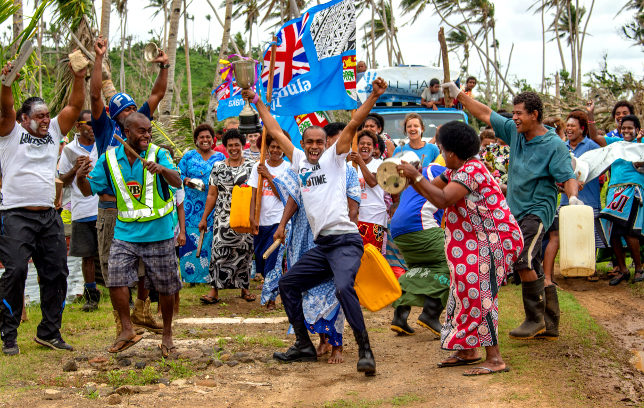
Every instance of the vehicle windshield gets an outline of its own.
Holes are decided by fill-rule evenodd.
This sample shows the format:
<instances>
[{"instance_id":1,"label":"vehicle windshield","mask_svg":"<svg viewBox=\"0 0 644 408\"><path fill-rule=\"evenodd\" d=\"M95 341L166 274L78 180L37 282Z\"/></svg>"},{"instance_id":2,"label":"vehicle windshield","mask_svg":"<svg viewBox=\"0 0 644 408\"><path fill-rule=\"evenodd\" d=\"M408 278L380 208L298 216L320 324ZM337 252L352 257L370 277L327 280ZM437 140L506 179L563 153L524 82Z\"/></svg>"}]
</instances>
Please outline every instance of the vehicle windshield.
<instances>
[{"instance_id":1,"label":"vehicle windshield","mask_svg":"<svg viewBox=\"0 0 644 408\"><path fill-rule=\"evenodd\" d=\"M429 112L417 111L422 118L425 126L425 130L423 134L423 139L433 139L436 134L437 127L452 120L464 121L463 113L452 111L433 111ZM395 112L377 111L385 118L385 126L384 131L393 139L397 140L406 138L403 131L403 125L404 119L407 113L401 112Z\"/></svg>"}]
</instances>

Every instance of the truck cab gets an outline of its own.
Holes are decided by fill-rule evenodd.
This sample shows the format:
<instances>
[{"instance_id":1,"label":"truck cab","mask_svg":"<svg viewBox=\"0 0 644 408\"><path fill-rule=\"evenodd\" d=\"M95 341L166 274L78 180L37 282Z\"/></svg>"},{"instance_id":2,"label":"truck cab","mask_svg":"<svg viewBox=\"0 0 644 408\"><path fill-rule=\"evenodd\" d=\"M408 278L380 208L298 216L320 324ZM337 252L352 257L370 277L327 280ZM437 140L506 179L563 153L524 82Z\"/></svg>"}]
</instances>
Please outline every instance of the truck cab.
<instances>
[{"instance_id":1,"label":"truck cab","mask_svg":"<svg viewBox=\"0 0 644 408\"><path fill-rule=\"evenodd\" d=\"M444 74L442 68L419 66L399 66L371 69L365 72L357 83L357 93L359 99L364 100L370 94L372 81L377 77L382 77L388 84L387 91L380 98L372 110L372 112L382 115L385 120L384 130L394 141L396 145L407 144L408 140L404 133L403 124L405 116L409 113L416 113L420 115L425 125L425 130L423 134L423 140L429 142L434 138L438 127L445 123L456 120L468 123L467 113L455 108L438 108L438 110L429 109L421 105L421 94L432 78L442 79ZM458 74L450 73L451 77L456 78Z\"/></svg>"}]
</instances>

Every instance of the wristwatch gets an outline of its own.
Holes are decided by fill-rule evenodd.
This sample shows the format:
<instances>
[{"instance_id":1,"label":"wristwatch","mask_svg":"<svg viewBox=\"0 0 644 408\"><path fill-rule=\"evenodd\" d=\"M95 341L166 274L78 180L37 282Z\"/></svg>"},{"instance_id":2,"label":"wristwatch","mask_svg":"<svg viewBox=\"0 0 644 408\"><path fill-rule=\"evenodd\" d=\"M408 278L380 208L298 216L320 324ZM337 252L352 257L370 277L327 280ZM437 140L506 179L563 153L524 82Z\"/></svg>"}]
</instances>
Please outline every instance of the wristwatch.
<instances>
[{"instance_id":1,"label":"wristwatch","mask_svg":"<svg viewBox=\"0 0 644 408\"><path fill-rule=\"evenodd\" d=\"M414 183L412 184L415 184L419 182L423 179L423 176L422 175L418 175L414 180Z\"/></svg>"},{"instance_id":2,"label":"wristwatch","mask_svg":"<svg viewBox=\"0 0 644 408\"><path fill-rule=\"evenodd\" d=\"M161 69L166 69L170 68L170 64L163 64L159 63L160 70Z\"/></svg>"}]
</instances>

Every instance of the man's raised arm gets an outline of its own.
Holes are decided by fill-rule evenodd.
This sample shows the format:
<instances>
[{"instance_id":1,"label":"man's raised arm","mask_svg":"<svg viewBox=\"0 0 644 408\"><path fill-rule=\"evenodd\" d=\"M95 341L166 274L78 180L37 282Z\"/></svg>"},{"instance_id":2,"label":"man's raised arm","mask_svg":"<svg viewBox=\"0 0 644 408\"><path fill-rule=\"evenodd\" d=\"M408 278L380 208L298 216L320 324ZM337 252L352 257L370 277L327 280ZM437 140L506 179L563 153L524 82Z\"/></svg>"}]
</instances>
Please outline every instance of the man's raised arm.
<instances>
[{"instance_id":1,"label":"man's raised arm","mask_svg":"<svg viewBox=\"0 0 644 408\"><path fill-rule=\"evenodd\" d=\"M387 83L382 78L378 77L372 84L373 90L367 99L356 111L347 125L342 131L338 140L336 143L336 153L339 154L345 153L350 151L353 139L357 128L362 124L380 96L384 93L387 87Z\"/></svg>"},{"instance_id":2,"label":"man's raised arm","mask_svg":"<svg viewBox=\"0 0 644 408\"><path fill-rule=\"evenodd\" d=\"M10 86L8 87L1 84L0 97L0 137L4 137L9 135L16 125L16 113L14 107L14 101L12 91ZM7 74L12 63L8 62L2 70L2 74ZM20 77L16 76L16 80Z\"/></svg>"},{"instance_id":3,"label":"man's raised arm","mask_svg":"<svg viewBox=\"0 0 644 408\"><path fill-rule=\"evenodd\" d=\"M102 99L102 68L104 56L107 51L107 41L100 35L94 46L95 54L95 60L90 80L90 105L93 119L98 119L101 117L104 107L104 103Z\"/></svg>"},{"instance_id":4,"label":"man's raised arm","mask_svg":"<svg viewBox=\"0 0 644 408\"><path fill-rule=\"evenodd\" d=\"M256 106L259 114L263 122L268 134L270 134L277 142L282 150L290 161L292 160L294 146L290 140L284 134L279 124L271 114L267 106L263 102L255 93L252 89L245 89L241 91L243 97L252 101Z\"/></svg>"},{"instance_id":5,"label":"man's raised arm","mask_svg":"<svg viewBox=\"0 0 644 408\"><path fill-rule=\"evenodd\" d=\"M82 68L79 72L75 72L70 63L69 68L72 72L74 76L71 93L67 105L62 109L58 115L58 123L62 134L66 135L73 127L78 118L83 106L85 99L85 75L88 68Z\"/></svg>"},{"instance_id":6,"label":"man's raised arm","mask_svg":"<svg viewBox=\"0 0 644 408\"><path fill-rule=\"evenodd\" d=\"M446 90L451 97L457 99L463 106L467 110L476 118L491 126L490 119L492 111L489 107L479 102L473 98L467 95L459 89L454 82L449 82L441 85L444 95Z\"/></svg>"},{"instance_id":7,"label":"man's raised arm","mask_svg":"<svg viewBox=\"0 0 644 408\"><path fill-rule=\"evenodd\" d=\"M160 71L154 84L150 95L147 101L150 110L150 114L152 115L165 95L167 87L168 77L168 70L169 66L168 64L169 58L163 50L159 50L159 55L150 63L158 63L160 67Z\"/></svg>"}]
</instances>

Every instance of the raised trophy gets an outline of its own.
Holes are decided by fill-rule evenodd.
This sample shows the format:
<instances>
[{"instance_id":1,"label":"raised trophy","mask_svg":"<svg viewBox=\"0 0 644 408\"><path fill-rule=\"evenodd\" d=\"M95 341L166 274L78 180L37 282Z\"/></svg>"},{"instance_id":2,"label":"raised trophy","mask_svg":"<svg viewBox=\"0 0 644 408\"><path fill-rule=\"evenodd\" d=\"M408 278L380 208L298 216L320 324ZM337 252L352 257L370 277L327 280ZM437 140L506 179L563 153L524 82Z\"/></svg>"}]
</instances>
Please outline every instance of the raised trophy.
<instances>
[{"instance_id":1,"label":"raised trophy","mask_svg":"<svg viewBox=\"0 0 644 408\"><path fill-rule=\"evenodd\" d=\"M144 58L147 62L151 62L155 59L156 59L158 55L160 50L158 46L153 42L150 42L145 45L143 52L144 56Z\"/></svg>"},{"instance_id":2,"label":"raised trophy","mask_svg":"<svg viewBox=\"0 0 644 408\"><path fill-rule=\"evenodd\" d=\"M255 84L256 61L250 59L243 59L232 62L233 69L237 85L243 89L251 89ZM249 100L246 100L245 106L240 113L239 118L240 124L238 128L240 133L245 134L260 133L262 130L259 120L259 114L251 105Z\"/></svg>"}]
</instances>

